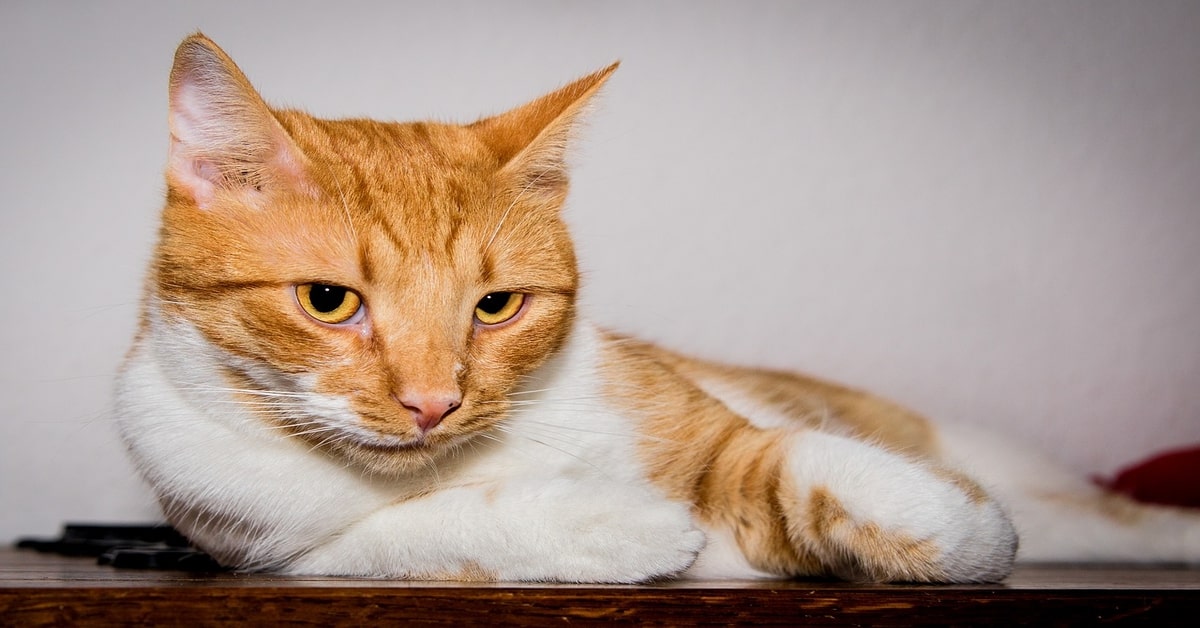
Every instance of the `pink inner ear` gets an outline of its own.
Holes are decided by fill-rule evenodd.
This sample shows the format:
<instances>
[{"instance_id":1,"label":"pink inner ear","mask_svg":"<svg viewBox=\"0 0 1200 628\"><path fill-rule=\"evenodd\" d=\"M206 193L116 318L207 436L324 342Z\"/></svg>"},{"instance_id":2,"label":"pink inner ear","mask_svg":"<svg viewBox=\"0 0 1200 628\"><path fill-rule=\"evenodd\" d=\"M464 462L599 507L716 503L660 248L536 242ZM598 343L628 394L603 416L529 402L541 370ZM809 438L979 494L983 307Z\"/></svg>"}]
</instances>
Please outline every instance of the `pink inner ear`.
<instances>
[{"instance_id":1,"label":"pink inner ear","mask_svg":"<svg viewBox=\"0 0 1200 628\"><path fill-rule=\"evenodd\" d=\"M194 173L201 178L215 185L219 182L220 172L218 168L211 161L199 158L191 160Z\"/></svg>"},{"instance_id":2,"label":"pink inner ear","mask_svg":"<svg viewBox=\"0 0 1200 628\"><path fill-rule=\"evenodd\" d=\"M181 146L179 141L172 136L169 159L169 168L172 180L183 188L202 209L207 208L213 199L221 174L218 167L210 161L205 159L189 156L186 149Z\"/></svg>"},{"instance_id":3,"label":"pink inner ear","mask_svg":"<svg viewBox=\"0 0 1200 628\"><path fill-rule=\"evenodd\" d=\"M251 91L247 91L226 73L197 71L182 72L171 89L169 111L171 139L169 170L172 182L182 188L202 209L210 206L219 189L228 188L246 192L260 192L264 182L275 182L312 195L317 192L305 176L304 160L264 103ZM245 175L234 180L226 180L231 173Z\"/></svg>"},{"instance_id":4,"label":"pink inner ear","mask_svg":"<svg viewBox=\"0 0 1200 628\"><path fill-rule=\"evenodd\" d=\"M171 89L169 109L169 124L173 142L177 142L193 150L199 149L214 143L218 138L211 132L220 125L218 112L206 106L206 99L193 82L194 78L190 76Z\"/></svg>"},{"instance_id":5,"label":"pink inner ear","mask_svg":"<svg viewBox=\"0 0 1200 628\"><path fill-rule=\"evenodd\" d=\"M194 78L190 76L173 87L170 97L170 151L168 159L170 173L173 181L183 187L202 209L209 205L220 182L221 171L213 161L196 156L210 147L213 138L206 138L202 132L206 124L211 125L213 121L205 121L214 114L205 110L203 97L199 94L193 82Z\"/></svg>"}]
</instances>

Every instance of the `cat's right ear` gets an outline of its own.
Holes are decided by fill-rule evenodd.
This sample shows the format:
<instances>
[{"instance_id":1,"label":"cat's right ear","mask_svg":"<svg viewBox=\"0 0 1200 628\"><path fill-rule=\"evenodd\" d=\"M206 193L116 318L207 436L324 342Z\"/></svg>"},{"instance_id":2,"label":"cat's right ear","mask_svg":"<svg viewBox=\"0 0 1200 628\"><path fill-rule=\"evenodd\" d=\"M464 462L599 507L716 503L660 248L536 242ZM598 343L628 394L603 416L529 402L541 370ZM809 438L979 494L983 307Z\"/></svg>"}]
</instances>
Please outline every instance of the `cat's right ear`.
<instances>
[{"instance_id":1,"label":"cat's right ear","mask_svg":"<svg viewBox=\"0 0 1200 628\"><path fill-rule=\"evenodd\" d=\"M590 101L617 68L619 62L573 82L536 100L499 115L480 120L470 125L493 151L502 163L499 174L524 196L543 199L548 206L560 206L565 197L568 178L565 156L571 137Z\"/></svg>"},{"instance_id":2,"label":"cat's right ear","mask_svg":"<svg viewBox=\"0 0 1200 628\"><path fill-rule=\"evenodd\" d=\"M177 50L170 78L169 108L170 146L168 182L173 191L181 192L202 208L207 208L222 190L245 192L261 191L268 186L281 184L304 187L305 158L245 76L228 55L204 35L197 33L184 40Z\"/></svg>"}]
</instances>

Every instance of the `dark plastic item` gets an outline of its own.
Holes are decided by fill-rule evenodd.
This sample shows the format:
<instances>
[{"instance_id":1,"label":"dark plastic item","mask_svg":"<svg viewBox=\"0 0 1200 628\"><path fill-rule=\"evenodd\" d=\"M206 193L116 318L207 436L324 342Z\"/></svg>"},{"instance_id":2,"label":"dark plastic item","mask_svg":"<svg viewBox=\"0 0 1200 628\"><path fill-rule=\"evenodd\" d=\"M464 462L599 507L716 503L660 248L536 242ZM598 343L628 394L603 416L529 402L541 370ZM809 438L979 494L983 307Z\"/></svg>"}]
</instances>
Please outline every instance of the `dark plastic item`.
<instances>
[{"instance_id":1,"label":"dark plastic item","mask_svg":"<svg viewBox=\"0 0 1200 628\"><path fill-rule=\"evenodd\" d=\"M212 557L192 547L186 538L173 528L165 524L121 525L65 524L60 539L46 539L27 538L18 540L17 547L69 556L96 556L99 564L120 568L141 569L198 571L219 571L224 569Z\"/></svg>"}]
</instances>

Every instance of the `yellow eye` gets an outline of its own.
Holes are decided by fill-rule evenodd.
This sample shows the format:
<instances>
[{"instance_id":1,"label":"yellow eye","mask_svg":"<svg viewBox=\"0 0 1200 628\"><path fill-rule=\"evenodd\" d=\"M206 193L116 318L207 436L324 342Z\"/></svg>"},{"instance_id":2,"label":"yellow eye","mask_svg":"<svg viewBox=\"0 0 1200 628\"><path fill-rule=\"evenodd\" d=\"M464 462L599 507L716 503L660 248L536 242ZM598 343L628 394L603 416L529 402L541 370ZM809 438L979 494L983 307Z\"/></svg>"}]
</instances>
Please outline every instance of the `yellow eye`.
<instances>
[{"instance_id":1,"label":"yellow eye","mask_svg":"<svg viewBox=\"0 0 1200 628\"><path fill-rule=\"evenodd\" d=\"M521 293L507 292L494 292L483 297L478 303L475 310L475 319L485 325L496 325L510 320L520 311L525 300L525 295Z\"/></svg>"},{"instance_id":2,"label":"yellow eye","mask_svg":"<svg viewBox=\"0 0 1200 628\"><path fill-rule=\"evenodd\" d=\"M355 292L343 287L316 283L299 285L295 288L298 301L305 312L317 321L329 324L339 324L347 322L361 310L361 299Z\"/></svg>"}]
</instances>

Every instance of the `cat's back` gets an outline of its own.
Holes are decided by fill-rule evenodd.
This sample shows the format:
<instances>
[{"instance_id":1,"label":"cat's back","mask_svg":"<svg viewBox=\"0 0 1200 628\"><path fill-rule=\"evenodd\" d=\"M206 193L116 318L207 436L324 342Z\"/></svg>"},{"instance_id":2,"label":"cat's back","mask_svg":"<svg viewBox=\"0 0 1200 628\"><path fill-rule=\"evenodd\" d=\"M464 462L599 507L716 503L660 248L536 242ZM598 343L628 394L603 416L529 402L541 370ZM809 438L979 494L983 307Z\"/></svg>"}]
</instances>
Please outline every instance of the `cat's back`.
<instances>
[{"instance_id":1,"label":"cat's back","mask_svg":"<svg viewBox=\"0 0 1200 628\"><path fill-rule=\"evenodd\" d=\"M937 453L939 445L937 427L924 417L891 401L854 389L799 373L718 363L689 356L649 343L617 335L611 335L616 361L631 365L654 365L670 372L675 378L674 387L694 391L698 390L711 397L745 420L747 426L756 429L778 429L782 430L813 429L860 438L912 455L931 455Z\"/></svg>"}]
</instances>

